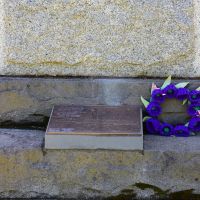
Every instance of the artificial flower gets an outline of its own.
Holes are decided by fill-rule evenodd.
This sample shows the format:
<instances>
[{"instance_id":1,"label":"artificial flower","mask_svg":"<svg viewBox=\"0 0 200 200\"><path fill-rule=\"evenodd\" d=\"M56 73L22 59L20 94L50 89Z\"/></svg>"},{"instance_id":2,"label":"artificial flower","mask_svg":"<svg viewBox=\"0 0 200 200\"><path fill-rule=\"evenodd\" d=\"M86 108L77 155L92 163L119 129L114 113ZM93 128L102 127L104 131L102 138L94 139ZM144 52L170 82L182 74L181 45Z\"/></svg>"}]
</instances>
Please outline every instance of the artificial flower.
<instances>
[{"instance_id":1,"label":"artificial flower","mask_svg":"<svg viewBox=\"0 0 200 200\"><path fill-rule=\"evenodd\" d=\"M146 126L148 133L150 133L154 134L159 133L160 127L160 123L157 119L151 118L146 121Z\"/></svg>"},{"instance_id":2,"label":"artificial flower","mask_svg":"<svg viewBox=\"0 0 200 200\"><path fill-rule=\"evenodd\" d=\"M182 101L183 100L188 99L189 91L188 89L184 88L179 88L177 91L176 97L177 99Z\"/></svg>"},{"instance_id":3,"label":"artificial flower","mask_svg":"<svg viewBox=\"0 0 200 200\"><path fill-rule=\"evenodd\" d=\"M155 89L154 91L153 89L152 96L152 101L161 103L162 102L163 102L165 98L163 93L161 89Z\"/></svg>"},{"instance_id":4,"label":"artificial flower","mask_svg":"<svg viewBox=\"0 0 200 200\"><path fill-rule=\"evenodd\" d=\"M189 99L191 103L200 103L200 91L195 90L191 90L193 91L190 91L189 95Z\"/></svg>"},{"instance_id":5,"label":"artificial flower","mask_svg":"<svg viewBox=\"0 0 200 200\"><path fill-rule=\"evenodd\" d=\"M187 111L189 112L187 113L191 116L196 116L198 114L198 110L200 110L200 103L196 104L190 104Z\"/></svg>"},{"instance_id":6,"label":"artificial flower","mask_svg":"<svg viewBox=\"0 0 200 200\"><path fill-rule=\"evenodd\" d=\"M161 126L160 131L160 135L163 136L171 136L173 133L173 129L174 129L172 125L167 123L163 123Z\"/></svg>"},{"instance_id":7,"label":"artificial flower","mask_svg":"<svg viewBox=\"0 0 200 200\"><path fill-rule=\"evenodd\" d=\"M188 128L192 131L196 132L200 131L200 117L195 117L191 119L190 120L188 126Z\"/></svg>"},{"instance_id":8,"label":"artificial flower","mask_svg":"<svg viewBox=\"0 0 200 200\"><path fill-rule=\"evenodd\" d=\"M177 91L178 90L175 86L174 84L170 84L164 88L163 91L166 95L167 96L165 97L172 98L176 97Z\"/></svg>"},{"instance_id":9,"label":"artificial flower","mask_svg":"<svg viewBox=\"0 0 200 200\"><path fill-rule=\"evenodd\" d=\"M147 107L147 111L150 116L155 117L159 116L160 115L162 111L161 107L158 103L154 102L150 102L148 106Z\"/></svg>"},{"instance_id":10,"label":"artificial flower","mask_svg":"<svg viewBox=\"0 0 200 200\"><path fill-rule=\"evenodd\" d=\"M174 135L178 137L188 137L190 134L188 127L187 127L183 125L177 125L174 129Z\"/></svg>"}]
</instances>

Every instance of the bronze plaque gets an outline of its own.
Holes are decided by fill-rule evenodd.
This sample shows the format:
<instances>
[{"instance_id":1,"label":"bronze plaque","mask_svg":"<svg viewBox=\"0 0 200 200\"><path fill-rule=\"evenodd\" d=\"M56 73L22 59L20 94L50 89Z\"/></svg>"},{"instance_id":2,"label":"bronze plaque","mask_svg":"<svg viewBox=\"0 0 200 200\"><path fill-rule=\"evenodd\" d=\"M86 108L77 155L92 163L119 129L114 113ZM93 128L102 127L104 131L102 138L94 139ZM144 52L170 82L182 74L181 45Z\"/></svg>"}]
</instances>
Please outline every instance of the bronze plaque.
<instances>
[{"instance_id":1,"label":"bronze plaque","mask_svg":"<svg viewBox=\"0 0 200 200\"><path fill-rule=\"evenodd\" d=\"M105 106L101 105L97 106L78 106L70 105L72 106L64 105L60 105L53 108L47 130L47 134L65 134L70 135L68 134L85 135L97 135L101 136L110 135L130 135L134 136L142 134L141 115L141 110L139 106Z\"/></svg>"}]
</instances>

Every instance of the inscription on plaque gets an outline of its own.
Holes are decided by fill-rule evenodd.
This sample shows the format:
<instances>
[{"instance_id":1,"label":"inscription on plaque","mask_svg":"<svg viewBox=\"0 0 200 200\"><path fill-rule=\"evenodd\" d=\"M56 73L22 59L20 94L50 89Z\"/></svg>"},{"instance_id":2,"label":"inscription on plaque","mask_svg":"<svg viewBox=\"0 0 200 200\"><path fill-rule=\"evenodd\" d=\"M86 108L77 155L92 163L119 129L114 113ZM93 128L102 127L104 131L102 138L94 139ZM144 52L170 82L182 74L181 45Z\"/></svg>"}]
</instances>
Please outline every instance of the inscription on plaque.
<instances>
[{"instance_id":1,"label":"inscription on plaque","mask_svg":"<svg viewBox=\"0 0 200 200\"><path fill-rule=\"evenodd\" d=\"M61 105L59 106L55 106L53 109L47 131L48 134L64 134L95 135L132 135L132 136L140 134L141 130L141 118L140 120L141 112L140 107L136 106L69 106Z\"/></svg>"}]
</instances>

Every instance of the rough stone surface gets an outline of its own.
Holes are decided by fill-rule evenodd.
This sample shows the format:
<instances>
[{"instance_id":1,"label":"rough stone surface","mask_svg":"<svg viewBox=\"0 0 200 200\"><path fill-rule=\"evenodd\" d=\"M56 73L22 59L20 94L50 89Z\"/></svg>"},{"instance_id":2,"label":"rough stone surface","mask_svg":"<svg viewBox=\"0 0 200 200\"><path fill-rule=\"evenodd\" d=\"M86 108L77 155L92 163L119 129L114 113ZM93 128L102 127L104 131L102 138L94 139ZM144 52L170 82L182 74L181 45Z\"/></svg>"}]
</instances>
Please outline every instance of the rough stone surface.
<instances>
[{"instance_id":1,"label":"rough stone surface","mask_svg":"<svg viewBox=\"0 0 200 200\"><path fill-rule=\"evenodd\" d=\"M54 105L62 104L89 105L93 104L94 105L100 104L107 105L120 105L124 104L131 105L136 105L141 104L140 97L149 98L150 96L150 91L151 83L154 82L160 87L164 80L152 79L81 79L77 78L71 79L38 78L16 78L0 77L0 122L5 124L13 122L20 123L44 123L50 115L51 110ZM167 106L169 111L168 116L176 122L178 119L174 112L175 111L179 112L180 115L185 114L185 110L178 109L177 104L172 103L170 107ZM200 86L199 80L190 80L190 88L196 88ZM187 80L174 80L174 83L184 81L189 81Z\"/></svg>"},{"instance_id":2,"label":"rough stone surface","mask_svg":"<svg viewBox=\"0 0 200 200\"><path fill-rule=\"evenodd\" d=\"M157 136L145 136L144 140L145 148L144 152L132 151L82 150L42 150L44 133L45 132L30 130L0 129L0 197L64 197L68 198L87 197L93 197L97 196L104 197L116 196L122 193L132 192L141 197L148 197L158 194L156 193L166 194L169 189L168 193L192 189L194 193L200 194L200 176L199 172L200 162L200 136L185 138L168 138ZM141 185L145 186L146 190L142 189Z\"/></svg>"},{"instance_id":3,"label":"rough stone surface","mask_svg":"<svg viewBox=\"0 0 200 200\"><path fill-rule=\"evenodd\" d=\"M199 46L195 44L199 37L198 32L199 24L197 20L199 9L199 0L181 0L177 1L171 0L154 0L150 1L140 0L113 0L109 1L101 0L84 0L76 1L72 0L68 1L62 0L47 1L37 0L33 1L17 0L1 0L1 17L0 24L4 26L1 31L0 41L3 45L3 62L0 68L0 73L7 75L54 75L113 76L128 77L145 76L161 77L172 74L178 77L200 77L198 50Z\"/></svg>"},{"instance_id":4,"label":"rough stone surface","mask_svg":"<svg viewBox=\"0 0 200 200\"><path fill-rule=\"evenodd\" d=\"M3 20L4 14L3 1L0 1L0 68L1 70L4 66L4 60L3 62L4 56L4 52L5 50L4 46L5 42L4 37L5 32L4 29L4 22Z\"/></svg>"},{"instance_id":5,"label":"rough stone surface","mask_svg":"<svg viewBox=\"0 0 200 200\"><path fill-rule=\"evenodd\" d=\"M200 0L194 0L194 3L193 4L195 9L193 10L195 11L194 14L194 20L195 36L195 40L194 44L195 52L195 59L193 65L194 63L194 68L198 71L199 71L200 61Z\"/></svg>"}]
</instances>

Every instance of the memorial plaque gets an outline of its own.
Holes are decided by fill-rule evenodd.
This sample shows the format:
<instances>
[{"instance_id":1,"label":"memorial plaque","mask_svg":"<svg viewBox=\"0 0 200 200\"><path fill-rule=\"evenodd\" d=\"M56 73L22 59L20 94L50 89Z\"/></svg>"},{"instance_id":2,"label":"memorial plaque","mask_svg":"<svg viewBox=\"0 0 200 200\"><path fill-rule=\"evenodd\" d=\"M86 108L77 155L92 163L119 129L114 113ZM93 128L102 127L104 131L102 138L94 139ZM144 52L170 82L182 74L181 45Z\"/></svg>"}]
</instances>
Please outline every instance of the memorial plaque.
<instances>
[{"instance_id":1,"label":"memorial plaque","mask_svg":"<svg viewBox=\"0 0 200 200\"><path fill-rule=\"evenodd\" d=\"M47 129L45 139L45 147L52 149L69 149L73 148L94 149L98 148L109 149L142 149L143 143L142 118L141 110L139 106L105 106L101 105L97 106L74 106L60 105L53 108L52 112ZM130 144L130 137L132 142ZM134 145L135 142L139 144ZM134 147L130 148L133 144Z\"/></svg>"}]
</instances>

